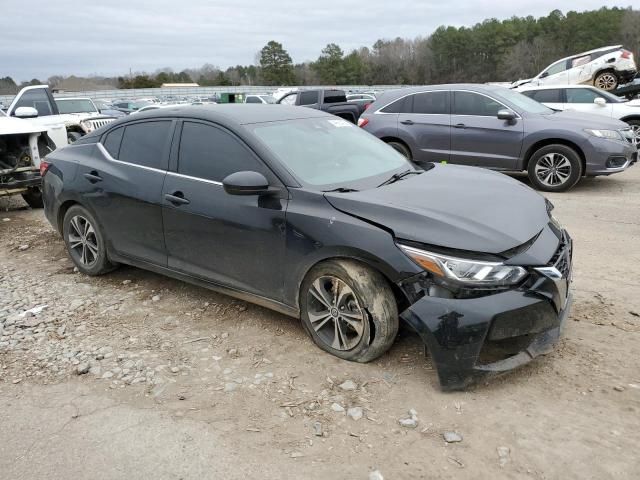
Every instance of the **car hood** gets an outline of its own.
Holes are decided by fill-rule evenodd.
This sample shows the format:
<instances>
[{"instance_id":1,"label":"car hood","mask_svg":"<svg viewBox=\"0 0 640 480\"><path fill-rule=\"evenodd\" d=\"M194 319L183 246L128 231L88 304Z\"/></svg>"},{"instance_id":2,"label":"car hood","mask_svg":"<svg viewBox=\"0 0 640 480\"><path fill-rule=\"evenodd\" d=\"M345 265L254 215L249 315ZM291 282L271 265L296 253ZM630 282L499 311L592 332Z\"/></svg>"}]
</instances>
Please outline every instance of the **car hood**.
<instances>
[{"instance_id":1,"label":"car hood","mask_svg":"<svg viewBox=\"0 0 640 480\"><path fill-rule=\"evenodd\" d=\"M560 111L548 115L544 115L549 121L556 122L563 122L566 124L574 125L580 128L603 129L610 129L617 130L629 128L627 124L619 120L609 118L603 115L583 112L568 110Z\"/></svg>"},{"instance_id":2,"label":"car hood","mask_svg":"<svg viewBox=\"0 0 640 480\"><path fill-rule=\"evenodd\" d=\"M524 244L540 233L549 220L545 198L529 187L505 175L477 168L451 165L438 165L424 173L408 177L389 185L359 192L343 193L326 193L325 196L333 207L343 212L391 230L396 238L418 242L446 248L497 254Z\"/></svg>"},{"instance_id":3,"label":"car hood","mask_svg":"<svg viewBox=\"0 0 640 480\"><path fill-rule=\"evenodd\" d=\"M622 105L632 107L640 107L640 99L635 99L619 104Z\"/></svg>"},{"instance_id":4,"label":"car hood","mask_svg":"<svg viewBox=\"0 0 640 480\"><path fill-rule=\"evenodd\" d=\"M29 121L30 120L13 117L0 116L0 135L15 134L24 134L46 132L48 127L37 125Z\"/></svg>"}]
</instances>

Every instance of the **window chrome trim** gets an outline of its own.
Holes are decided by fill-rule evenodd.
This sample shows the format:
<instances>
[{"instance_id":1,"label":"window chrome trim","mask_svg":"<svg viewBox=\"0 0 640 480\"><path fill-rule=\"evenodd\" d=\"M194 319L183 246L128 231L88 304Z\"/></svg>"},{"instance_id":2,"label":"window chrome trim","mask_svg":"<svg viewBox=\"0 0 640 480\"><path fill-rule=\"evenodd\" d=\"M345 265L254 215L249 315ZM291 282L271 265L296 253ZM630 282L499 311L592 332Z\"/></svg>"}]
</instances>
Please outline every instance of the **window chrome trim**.
<instances>
[{"instance_id":1,"label":"window chrome trim","mask_svg":"<svg viewBox=\"0 0 640 480\"><path fill-rule=\"evenodd\" d=\"M398 113L382 112L381 110L394 103L398 101L402 100L411 95L426 93L443 92L452 92L449 90L425 90L427 91L412 92L405 95L397 98L393 100L376 110L373 114L376 115L378 114L383 115L397 115L401 114L408 115L449 115L452 113L446 114L426 114L404 113Z\"/></svg>"},{"instance_id":2,"label":"window chrome trim","mask_svg":"<svg viewBox=\"0 0 640 480\"><path fill-rule=\"evenodd\" d=\"M175 172L169 171L165 172L169 175L187 179L201 182L215 185L220 186L224 185L223 184L222 182L215 181L201 178L183 174Z\"/></svg>"},{"instance_id":3,"label":"window chrome trim","mask_svg":"<svg viewBox=\"0 0 640 480\"><path fill-rule=\"evenodd\" d=\"M167 171L162 169L155 168L123 161L113 158L101 142L97 142L96 144L98 148L105 157L110 161L116 163L134 167L150 171L158 172L163 173L167 173Z\"/></svg>"}]
</instances>

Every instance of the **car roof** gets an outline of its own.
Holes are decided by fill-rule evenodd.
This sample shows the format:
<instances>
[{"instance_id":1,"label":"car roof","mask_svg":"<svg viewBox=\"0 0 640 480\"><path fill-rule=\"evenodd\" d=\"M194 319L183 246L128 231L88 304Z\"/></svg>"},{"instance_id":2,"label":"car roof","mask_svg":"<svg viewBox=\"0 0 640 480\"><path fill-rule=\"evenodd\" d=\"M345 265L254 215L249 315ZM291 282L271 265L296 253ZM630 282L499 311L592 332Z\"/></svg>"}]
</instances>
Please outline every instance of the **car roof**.
<instances>
[{"instance_id":1,"label":"car roof","mask_svg":"<svg viewBox=\"0 0 640 480\"><path fill-rule=\"evenodd\" d=\"M376 101L384 100L385 101L400 98L407 95L428 91L451 90L468 90L480 93L494 93L506 88L504 87L484 84L464 83L459 83L455 84L425 85L424 86L408 87L392 90L385 91L382 95L378 97Z\"/></svg>"},{"instance_id":2,"label":"car roof","mask_svg":"<svg viewBox=\"0 0 640 480\"><path fill-rule=\"evenodd\" d=\"M247 104L184 105L168 108L161 108L142 112L135 116L135 120L172 116L183 118L191 118L205 120L220 123L226 123L230 122L241 125L300 119L323 117L331 117L333 116L321 111L305 107L278 105L269 105Z\"/></svg>"},{"instance_id":3,"label":"car roof","mask_svg":"<svg viewBox=\"0 0 640 480\"><path fill-rule=\"evenodd\" d=\"M622 49L624 45L613 45L611 46L603 47L583 52L566 57L555 61L550 64L551 65L559 62L564 61L575 58L577 58L593 53L609 50Z\"/></svg>"}]
</instances>

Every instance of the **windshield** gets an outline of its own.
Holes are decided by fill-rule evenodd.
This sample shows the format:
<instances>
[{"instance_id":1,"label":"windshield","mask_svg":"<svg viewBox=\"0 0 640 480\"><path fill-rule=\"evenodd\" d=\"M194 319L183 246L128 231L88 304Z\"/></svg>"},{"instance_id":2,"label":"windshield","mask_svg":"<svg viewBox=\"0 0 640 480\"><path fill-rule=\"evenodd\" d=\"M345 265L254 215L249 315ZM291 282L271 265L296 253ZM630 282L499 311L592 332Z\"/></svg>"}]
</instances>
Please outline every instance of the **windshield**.
<instances>
[{"instance_id":1,"label":"windshield","mask_svg":"<svg viewBox=\"0 0 640 480\"><path fill-rule=\"evenodd\" d=\"M594 90L596 90L598 94L606 98L609 103L625 103L627 100L623 98L617 96L606 91L594 88Z\"/></svg>"},{"instance_id":2,"label":"windshield","mask_svg":"<svg viewBox=\"0 0 640 480\"><path fill-rule=\"evenodd\" d=\"M303 183L314 186L323 186L322 190L329 189L336 185L377 177L413 168L403 156L391 147L351 123L339 118L315 118L267 123L253 125L253 131L259 140ZM379 181L371 186L378 185Z\"/></svg>"},{"instance_id":3,"label":"windshield","mask_svg":"<svg viewBox=\"0 0 640 480\"><path fill-rule=\"evenodd\" d=\"M276 101L273 97L267 95L263 96L258 96L268 104L275 104L276 102Z\"/></svg>"},{"instance_id":4,"label":"windshield","mask_svg":"<svg viewBox=\"0 0 640 480\"><path fill-rule=\"evenodd\" d=\"M85 113L93 113L97 111L93 103L88 99L55 99L56 103L58 107L60 114Z\"/></svg>"},{"instance_id":5,"label":"windshield","mask_svg":"<svg viewBox=\"0 0 640 480\"><path fill-rule=\"evenodd\" d=\"M530 98L518 92L504 88L500 88L495 91L503 98L511 103L517 108L525 112L540 114L550 114L554 112L553 110Z\"/></svg>"}]
</instances>

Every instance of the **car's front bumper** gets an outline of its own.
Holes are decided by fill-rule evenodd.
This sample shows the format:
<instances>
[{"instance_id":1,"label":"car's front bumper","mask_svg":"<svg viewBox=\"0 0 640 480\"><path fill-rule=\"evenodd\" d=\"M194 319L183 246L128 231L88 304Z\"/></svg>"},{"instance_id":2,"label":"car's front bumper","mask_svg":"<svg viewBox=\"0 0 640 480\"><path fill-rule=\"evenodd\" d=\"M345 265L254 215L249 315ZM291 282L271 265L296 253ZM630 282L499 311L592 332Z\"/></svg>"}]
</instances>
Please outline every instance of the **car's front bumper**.
<instances>
[{"instance_id":1,"label":"car's front bumper","mask_svg":"<svg viewBox=\"0 0 640 480\"><path fill-rule=\"evenodd\" d=\"M608 175L621 172L637 162L638 158L638 149L634 144L627 142L609 140L595 137L588 139L591 146L590 152L586 152L586 167L584 175L589 176Z\"/></svg>"},{"instance_id":2,"label":"car's front bumper","mask_svg":"<svg viewBox=\"0 0 640 480\"><path fill-rule=\"evenodd\" d=\"M527 282L518 288L476 298L462 299L425 296L414 303L401 314L401 318L419 334L431 357L442 388L446 390L461 389L480 378L506 372L525 364L537 356L547 353L558 339L565 321L569 314L572 302L569 286L571 279L571 239L567 236L565 246L560 248L553 263L547 267L533 268Z\"/></svg>"}]
</instances>

